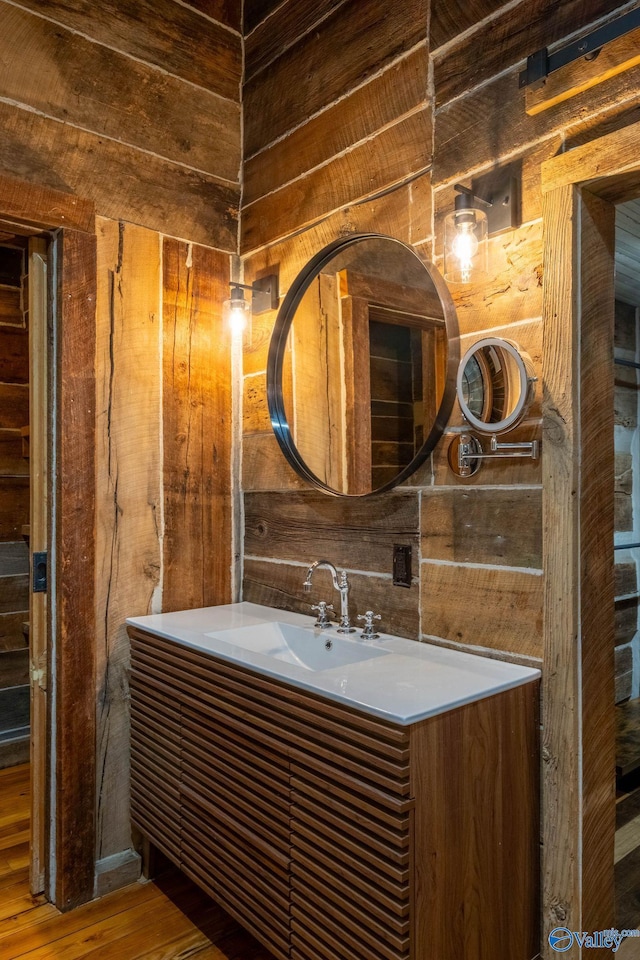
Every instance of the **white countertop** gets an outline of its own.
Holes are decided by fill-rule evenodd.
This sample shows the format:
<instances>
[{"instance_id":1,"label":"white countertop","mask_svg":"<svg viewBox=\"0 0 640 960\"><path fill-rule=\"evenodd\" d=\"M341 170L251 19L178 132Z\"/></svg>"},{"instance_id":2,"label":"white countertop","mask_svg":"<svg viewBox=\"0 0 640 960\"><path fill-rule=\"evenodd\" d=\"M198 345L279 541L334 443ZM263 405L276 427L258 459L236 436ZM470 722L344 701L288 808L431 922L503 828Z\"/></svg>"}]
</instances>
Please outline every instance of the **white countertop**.
<instances>
[{"instance_id":1,"label":"white countertop","mask_svg":"<svg viewBox=\"0 0 640 960\"><path fill-rule=\"evenodd\" d=\"M187 647L207 652L217 658L240 664L244 667L402 725L407 725L535 680L541 676L539 670L381 633L378 640L361 640L360 631L340 640L384 651L388 654L325 669L308 670L303 667L234 645L210 634L240 627L278 622L310 629L309 643L323 644L327 639L340 638L334 630L313 630L314 618L247 602L205 608L128 618L128 624Z\"/></svg>"}]
</instances>

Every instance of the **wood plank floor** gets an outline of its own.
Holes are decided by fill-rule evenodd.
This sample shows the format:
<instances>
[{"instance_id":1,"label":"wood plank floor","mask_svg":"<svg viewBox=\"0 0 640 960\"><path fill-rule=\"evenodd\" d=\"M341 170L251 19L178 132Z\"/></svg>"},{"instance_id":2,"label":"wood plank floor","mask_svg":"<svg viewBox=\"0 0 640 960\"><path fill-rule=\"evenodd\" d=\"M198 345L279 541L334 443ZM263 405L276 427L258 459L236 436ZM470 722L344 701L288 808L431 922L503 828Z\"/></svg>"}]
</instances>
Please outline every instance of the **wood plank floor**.
<instances>
[{"instance_id":1,"label":"wood plank floor","mask_svg":"<svg viewBox=\"0 0 640 960\"><path fill-rule=\"evenodd\" d=\"M77 960L88 957L92 960L273 960L270 954L236 924L225 912L175 869L169 869L152 882L136 883L63 915L42 897L32 897L29 892L29 765L0 770L0 960Z\"/></svg>"}]
</instances>

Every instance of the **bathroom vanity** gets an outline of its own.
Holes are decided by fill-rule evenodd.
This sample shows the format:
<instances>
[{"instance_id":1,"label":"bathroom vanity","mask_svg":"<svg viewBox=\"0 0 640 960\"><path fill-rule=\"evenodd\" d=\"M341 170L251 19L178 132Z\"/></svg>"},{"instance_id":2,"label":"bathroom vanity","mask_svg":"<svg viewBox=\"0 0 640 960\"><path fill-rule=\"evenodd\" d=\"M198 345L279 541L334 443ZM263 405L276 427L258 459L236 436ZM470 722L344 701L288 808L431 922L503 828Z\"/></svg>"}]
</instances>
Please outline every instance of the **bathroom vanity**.
<instances>
[{"instance_id":1,"label":"bathroom vanity","mask_svg":"<svg viewBox=\"0 0 640 960\"><path fill-rule=\"evenodd\" d=\"M538 671L384 635L373 641L312 628L312 618L245 603L128 620L132 649L132 820L138 829L281 960L531 960L538 950Z\"/></svg>"}]
</instances>

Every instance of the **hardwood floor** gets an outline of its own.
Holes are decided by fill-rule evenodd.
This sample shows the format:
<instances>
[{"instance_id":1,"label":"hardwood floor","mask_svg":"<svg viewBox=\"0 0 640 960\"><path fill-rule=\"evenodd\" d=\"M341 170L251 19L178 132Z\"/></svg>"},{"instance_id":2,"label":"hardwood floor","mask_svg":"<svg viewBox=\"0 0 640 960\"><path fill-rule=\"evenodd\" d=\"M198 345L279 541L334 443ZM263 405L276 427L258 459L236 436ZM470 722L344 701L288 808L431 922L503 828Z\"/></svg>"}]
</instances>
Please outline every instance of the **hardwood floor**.
<instances>
[{"instance_id":1,"label":"hardwood floor","mask_svg":"<svg viewBox=\"0 0 640 960\"><path fill-rule=\"evenodd\" d=\"M272 960L271 955L243 930L220 908L177 870L170 868L152 882L135 883L64 915L42 897L31 897L29 889L29 764L0 771L0 960L80 960L85 957L94 960ZM626 851L625 844L640 839L640 791L632 790L618 802L617 861L618 929L640 927L640 851ZM640 960L640 940L626 940L616 955L621 960Z\"/></svg>"},{"instance_id":2,"label":"hardwood floor","mask_svg":"<svg viewBox=\"0 0 640 960\"><path fill-rule=\"evenodd\" d=\"M92 960L258 960L272 960L272 956L234 922L225 912L175 869L171 868L153 881L136 883L63 915L42 897L32 897L29 892L29 765L0 770L0 957L4 960L77 960L88 957Z\"/></svg>"}]
</instances>

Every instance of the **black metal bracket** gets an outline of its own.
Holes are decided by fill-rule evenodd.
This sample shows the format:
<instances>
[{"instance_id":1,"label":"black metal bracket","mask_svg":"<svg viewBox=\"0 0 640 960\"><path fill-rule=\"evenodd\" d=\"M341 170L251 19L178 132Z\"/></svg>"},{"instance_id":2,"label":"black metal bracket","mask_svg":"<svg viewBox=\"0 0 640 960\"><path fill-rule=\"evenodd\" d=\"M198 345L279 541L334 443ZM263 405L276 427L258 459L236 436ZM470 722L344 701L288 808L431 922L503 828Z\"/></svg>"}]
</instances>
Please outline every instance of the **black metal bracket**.
<instances>
[{"instance_id":1,"label":"black metal bracket","mask_svg":"<svg viewBox=\"0 0 640 960\"><path fill-rule=\"evenodd\" d=\"M591 33L549 54L546 47L529 56L526 69L519 74L519 87L523 88L544 79L551 73L580 58L594 59L604 45L621 37L640 26L640 8L637 8L595 30Z\"/></svg>"}]
</instances>

